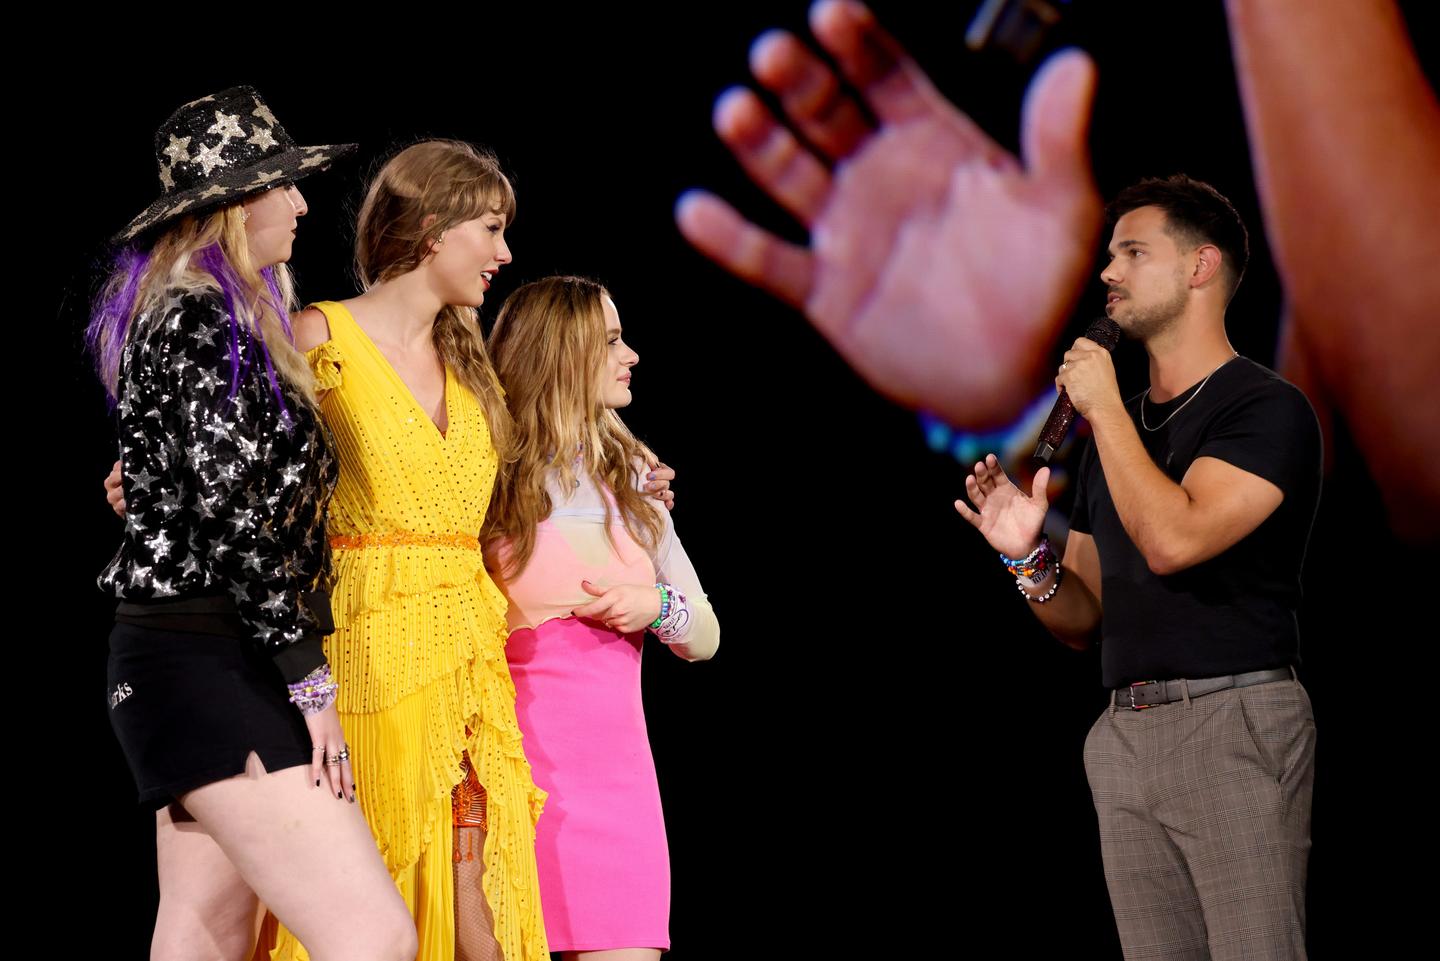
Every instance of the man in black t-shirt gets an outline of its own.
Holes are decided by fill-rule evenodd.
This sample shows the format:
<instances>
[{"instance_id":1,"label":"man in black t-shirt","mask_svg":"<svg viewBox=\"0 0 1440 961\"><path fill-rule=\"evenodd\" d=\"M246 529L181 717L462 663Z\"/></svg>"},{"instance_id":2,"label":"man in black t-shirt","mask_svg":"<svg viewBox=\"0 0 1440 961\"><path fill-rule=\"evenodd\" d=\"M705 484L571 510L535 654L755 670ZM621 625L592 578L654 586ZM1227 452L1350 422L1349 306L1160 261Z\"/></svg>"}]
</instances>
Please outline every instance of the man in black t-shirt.
<instances>
[{"instance_id":1,"label":"man in black t-shirt","mask_svg":"<svg viewBox=\"0 0 1440 961\"><path fill-rule=\"evenodd\" d=\"M1303 394L1274 373L1235 353L1224 332L1225 309L1244 271L1248 250L1245 228L1229 202L1207 185L1179 176L1133 185L1113 202L1106 313L1149 355L1150 387L1135 399L1122 401L1109 352L1083 337L1066 353L1056 381L1093 428L1094 441L1084 454L1065 557L1058 562L1042 537L1049 469L1039 470L1029 495L1014 487L991 454L966 481L971 506L955 506L1002 553L1040 620L1063 642L1081 649L1100 635L1103 680L1113 698L1086 740L1086 765L1099 820L1107 883L1127 958L1304 958L1304 873L1308 854L1314 730L1308 697L1295 679L1300 571L1319 495L1321 455L1319 424Z\"/></svg>"}]
</instances>

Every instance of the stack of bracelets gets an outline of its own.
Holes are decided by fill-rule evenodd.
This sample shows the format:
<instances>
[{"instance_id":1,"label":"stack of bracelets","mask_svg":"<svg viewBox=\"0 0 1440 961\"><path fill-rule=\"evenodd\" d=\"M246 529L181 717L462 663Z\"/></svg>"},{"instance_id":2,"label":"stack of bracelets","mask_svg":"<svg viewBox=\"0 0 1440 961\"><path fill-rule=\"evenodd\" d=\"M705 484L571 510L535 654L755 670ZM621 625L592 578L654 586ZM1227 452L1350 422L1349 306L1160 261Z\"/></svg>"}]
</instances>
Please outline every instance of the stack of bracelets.
<instances>
[{"instance_id":1,"label":"stack of bracelets","mask_svg":"<svg viewBox=\"0 0 1440 961\"><path fill-rule=\"evenodd\" d=\"M1016 579L1017 588L1028 600L1038 603L1044 603L1053 598L1060 584L1063 571L1046 535L1042 534L1041 541L1037 548L1024 558L1012 559L1002 553L999 557ZM1026 590L1026 580L1033 586L1042 583L1053 570L1055 577L1054 582L1044 594L1034 595Z\"/></svg>"},{"instance_id":2,"label":"stack of bracelets","mask_svg":"<svg viewBox=\"0 0 1440 961\"><path fill-rule=\"evenodd\" d=\"M676 639L688 628L689 616L688 603L684 595L672 585L658 582L655 586L661 596L661 609L659 615L648 627L660 640L668 642Z\"/></svg>"},{"instance_id":3,"label":"stack of bracelets","mask_svg":"<svg viewBox=\"0 0 1440 961\"><path fill-rule=\"evenodd\" d=\"M308 716L320 713L333 704L336 699L338 687L331 674L330 666L327 662L305 676L301 681L288 685L289 699L304 715Z\"/></svg>"}]
</instances>

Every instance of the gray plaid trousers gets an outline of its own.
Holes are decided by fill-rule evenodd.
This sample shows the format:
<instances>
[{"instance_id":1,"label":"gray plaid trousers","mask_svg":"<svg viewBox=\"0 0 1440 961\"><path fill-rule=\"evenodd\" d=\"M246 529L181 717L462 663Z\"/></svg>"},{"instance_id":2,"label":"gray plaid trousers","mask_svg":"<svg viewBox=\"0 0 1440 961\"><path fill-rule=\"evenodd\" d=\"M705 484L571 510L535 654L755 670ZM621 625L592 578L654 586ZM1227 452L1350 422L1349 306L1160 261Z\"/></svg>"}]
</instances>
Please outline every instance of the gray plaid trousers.
<instances>
[{"instance_id":1,"label":"gray plaid trousers","mask_svg":"<svg viewBox=\"0 0 1440 961\"><path fill-rule=\"evenodd\" d=\"M1085 764L1098 816L1105 875L1126 961L1287 961L1304 958L1304 884L1309 847L1315 728L1309 698L1297 681L1287 680L1220 692L1139 711L1107 709L1093 726L1086 740Z\"/></svg>"}]
</instances>

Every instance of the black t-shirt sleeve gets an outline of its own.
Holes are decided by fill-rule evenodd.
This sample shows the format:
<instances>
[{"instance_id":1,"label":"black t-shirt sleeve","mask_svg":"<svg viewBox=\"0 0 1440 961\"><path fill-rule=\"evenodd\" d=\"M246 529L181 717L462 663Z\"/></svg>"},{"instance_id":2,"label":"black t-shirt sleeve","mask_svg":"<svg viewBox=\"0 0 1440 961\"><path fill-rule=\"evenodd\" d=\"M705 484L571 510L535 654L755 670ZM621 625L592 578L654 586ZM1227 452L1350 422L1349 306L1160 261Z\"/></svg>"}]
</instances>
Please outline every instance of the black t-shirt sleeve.
<instances>
[{"instance_id":1,"label":"black t-shirt sleeve","mask_svg":"<svg viewBox=\"0 0 1440 961\"><path fill-rule=\"evenodd\" d=\"M1094 445L1092 441L1087 444L1076 472L1076 491L1069 521L1070 531L1086 534L1093 534L1089 512L1086 489L1088 476L1091 469L1094 455Z\"/></svg>"},{"instance_id":2,"label":"black t-shirt sleeve","mask_svg":"<svg viewBox=\"0 0 1440 961\"><path fill-rule=\"evenodd\" d=\"M1318 421L1308 401L1299 389L1277 378L1273 378L1217 414L1195 456L1216 458L1275 484L1287 498L1302 495L1312 484L1320 468L1321 444Z\"/></svg>"}]
</instances>

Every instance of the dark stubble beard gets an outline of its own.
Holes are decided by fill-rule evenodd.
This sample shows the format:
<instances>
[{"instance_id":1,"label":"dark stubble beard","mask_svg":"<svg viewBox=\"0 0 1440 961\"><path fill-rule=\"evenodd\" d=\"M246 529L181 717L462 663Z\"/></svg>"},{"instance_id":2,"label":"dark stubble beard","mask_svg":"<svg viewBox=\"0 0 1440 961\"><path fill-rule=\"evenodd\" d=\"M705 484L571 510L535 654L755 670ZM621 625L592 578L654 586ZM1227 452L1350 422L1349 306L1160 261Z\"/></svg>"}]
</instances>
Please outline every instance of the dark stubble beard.
<instances>
[{"instance_id":1,"label":"dark stubble beard","mask_svg":"<svg viewBox=\"0 0 1440 961\"><path fill-rule=\"evenodd\" d=\"M1175 272L1175 287L1173 296L1161 302L1142 308L1131 306L1130 310L1115 318L1125 336L1143 344L1164 333L1176 324L1182 315L1188 302L1189 291L1185 282L1183 269Z\"/></svg>"}]
</instances>

